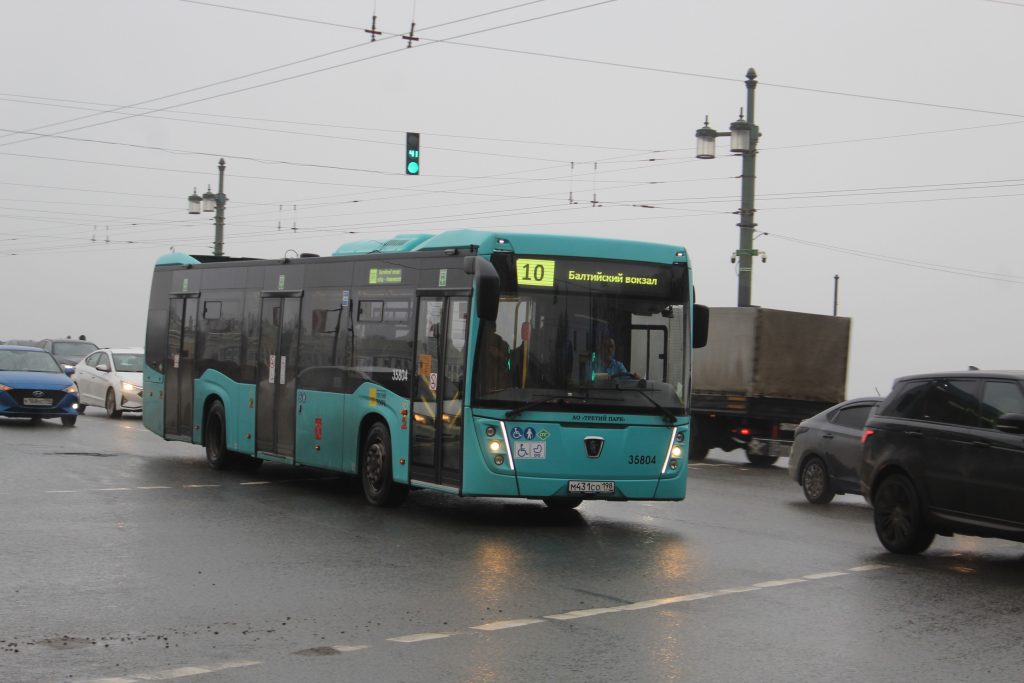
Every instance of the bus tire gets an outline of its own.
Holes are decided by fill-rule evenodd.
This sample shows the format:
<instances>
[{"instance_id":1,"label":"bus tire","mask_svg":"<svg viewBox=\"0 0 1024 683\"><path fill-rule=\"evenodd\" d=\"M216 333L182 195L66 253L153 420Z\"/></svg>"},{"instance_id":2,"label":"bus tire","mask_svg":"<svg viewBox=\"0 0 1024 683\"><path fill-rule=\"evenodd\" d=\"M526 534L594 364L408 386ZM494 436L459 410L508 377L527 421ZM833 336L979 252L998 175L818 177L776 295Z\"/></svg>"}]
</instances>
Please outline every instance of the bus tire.
<instances>
[{"instance_id":1,"label":"bus tire","mask_svg":"<svg viewBox=\"0 0 1024 683\"><path fill-rule=\"evenodd\" d=\"M233 459L233 454L226 448L226 420L223 404L219 401L214 401L208 410L205 421L205 446L208 465L215 470L222 470L228 467Z\"/></svg>"},{"instance_id":2,"label":"bus tire","mask_svg":"<svg viewBox=\"0 0 1024 683\"><path fill-rule=\"evenodd\" d=\"M392 455L389 429L381 422L374 422L367 431L360 452L360 473L364 495L369 503L382 507L397 507L404 501L408 493L408 487L393 480L391 462Z\"/></svg>"}]
</instances>

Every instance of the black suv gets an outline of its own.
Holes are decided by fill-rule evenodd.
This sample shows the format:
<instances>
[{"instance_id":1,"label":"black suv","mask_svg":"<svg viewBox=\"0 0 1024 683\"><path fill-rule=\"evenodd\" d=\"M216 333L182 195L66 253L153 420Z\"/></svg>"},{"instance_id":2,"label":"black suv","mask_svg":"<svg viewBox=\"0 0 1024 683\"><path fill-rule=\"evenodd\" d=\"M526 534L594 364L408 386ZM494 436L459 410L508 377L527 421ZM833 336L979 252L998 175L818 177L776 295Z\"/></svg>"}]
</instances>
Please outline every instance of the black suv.
<instances>
[{"instance_id":1,"label":"black suv","mask_svg":"<svg viewBox=\"0 0 1024 683\"><path fill-rule=\"evenodd\" d=\"M860 475L862 493L873 505L876 531L882 544L892 552L910 554L922 552L930 546L936 534L949 535L956 533L1024 541L1024 372L990 372L972 371L908 376L896 379L893 390L867 422L863 433L864 457Z\"/></svg>"},{"instance_id":2,"label":"black suv","mask_svg":"<svg viewBox=\"0 0 1024 683\"><path fill-rule=\"evenodd\" d=\"M77 363L85 357L99 348L96 344L90 341L69 339L44 339L34 344L48 351L52 354L65 370L73 370Z\"/></svg>"}]
</instances>

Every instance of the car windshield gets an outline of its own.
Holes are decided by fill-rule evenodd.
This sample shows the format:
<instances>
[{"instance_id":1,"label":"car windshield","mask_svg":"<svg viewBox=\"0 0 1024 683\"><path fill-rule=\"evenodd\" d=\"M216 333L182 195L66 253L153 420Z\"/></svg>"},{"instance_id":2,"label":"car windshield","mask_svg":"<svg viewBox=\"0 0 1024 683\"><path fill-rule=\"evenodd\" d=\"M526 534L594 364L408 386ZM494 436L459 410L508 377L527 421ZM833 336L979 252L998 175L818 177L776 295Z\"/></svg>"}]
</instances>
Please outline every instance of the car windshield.
<instances>
[{"instance_id":1,"label":"car windshield","mask_svg":"<svg viewBox=\"0 0 1024 683\"><path fill-rule=\"evenodd\" d=\"M98 350L98 346L91 342L70 340L68 341L53 342L53 354L62 358L72 359L77 362L93 351Z\"/></svg>"},{"instance_id":2,"label":"car windshield","mask_svg":"<svg viewBox=\"0 0 1024 683\"><path fill-rule=\"evenodd\" d=\"M114 369L119 372L142 372L143 360L142 354L134 353L113 353Z\"/></svg>"},{"instance_id":3,"label":"car windshield","mask_svg":"<svg viewBox=\"0 0 1024 683\"><path fill-rule=\"evenodd\" d=\"M523 410L622 412L669 416L682 415L688 393L687 295L685 267L573 259L571 269L560 265L559 275L542 286L527 286L507 269L501 276L502 290L496 322L481 321L474 377L474 405L507 409L517 413ZM660 284L629 287L626 278ZM603 281L604 273L614 274L615 282Z\"/></svg>"},{"instance_id":4,"label":"car windshield","mask_svg":"<svg viewBox=\"0 0 1024 683\"><path fill-rule=\"evenodd\" d=\"M0 349L0 371L56 372L61 373L61 368L50 354L45 352L11 349Z\"/></svg>"}]
</instances>

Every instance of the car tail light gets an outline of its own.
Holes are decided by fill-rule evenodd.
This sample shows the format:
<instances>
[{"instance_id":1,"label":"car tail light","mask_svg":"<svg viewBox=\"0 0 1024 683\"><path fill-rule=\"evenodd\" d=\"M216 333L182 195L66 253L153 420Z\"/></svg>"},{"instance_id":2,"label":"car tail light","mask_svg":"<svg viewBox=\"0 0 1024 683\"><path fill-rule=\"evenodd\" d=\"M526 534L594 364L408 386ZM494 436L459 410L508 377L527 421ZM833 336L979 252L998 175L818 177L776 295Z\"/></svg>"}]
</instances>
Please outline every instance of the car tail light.
<instances>
[{"instance_id":1,"label":"car tail light","mask_svg":"<svg viewBox=\"0 0 1024 683\"><path fill-rule=\"evenodd\" d=\"M865 444L869 437L875 434L875 429L865 428L862 433L861 439L860 440L861 444Z\"/></svg>"},{"instance_id":2,"label":"car tail light","mask_svg":"<svg viewBox=\"0 0 1024 683\"><path fill-rule=\"evenodd\" d=\"M745 428L738 429L738 433L743 436L749 436L751 432L749 428Z\"/></svg>"}]
</instances>

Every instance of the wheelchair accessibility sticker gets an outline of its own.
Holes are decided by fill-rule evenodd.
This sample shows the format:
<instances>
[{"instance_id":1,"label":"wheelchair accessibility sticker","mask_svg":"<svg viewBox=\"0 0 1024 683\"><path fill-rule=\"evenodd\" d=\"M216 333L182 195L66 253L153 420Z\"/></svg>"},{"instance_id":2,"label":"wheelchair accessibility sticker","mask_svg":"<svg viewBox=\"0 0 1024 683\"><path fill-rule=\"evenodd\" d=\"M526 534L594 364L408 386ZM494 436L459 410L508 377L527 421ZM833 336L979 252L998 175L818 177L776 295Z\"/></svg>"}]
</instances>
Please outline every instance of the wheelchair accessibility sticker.
<instances>
[{"instance_id":1,"label":"wheelchair accessibility sticker","mask_svg":"<svg viewBox=\"0 0 1024 683\"><path fill-rule=\"evenodd\" d=\"M539 432L531 426L516 426L511 429L512 447L513 457L518 460L533 459L546 459L546 438L551 435L543 429Z\"/></svg>"}]
</instances>

